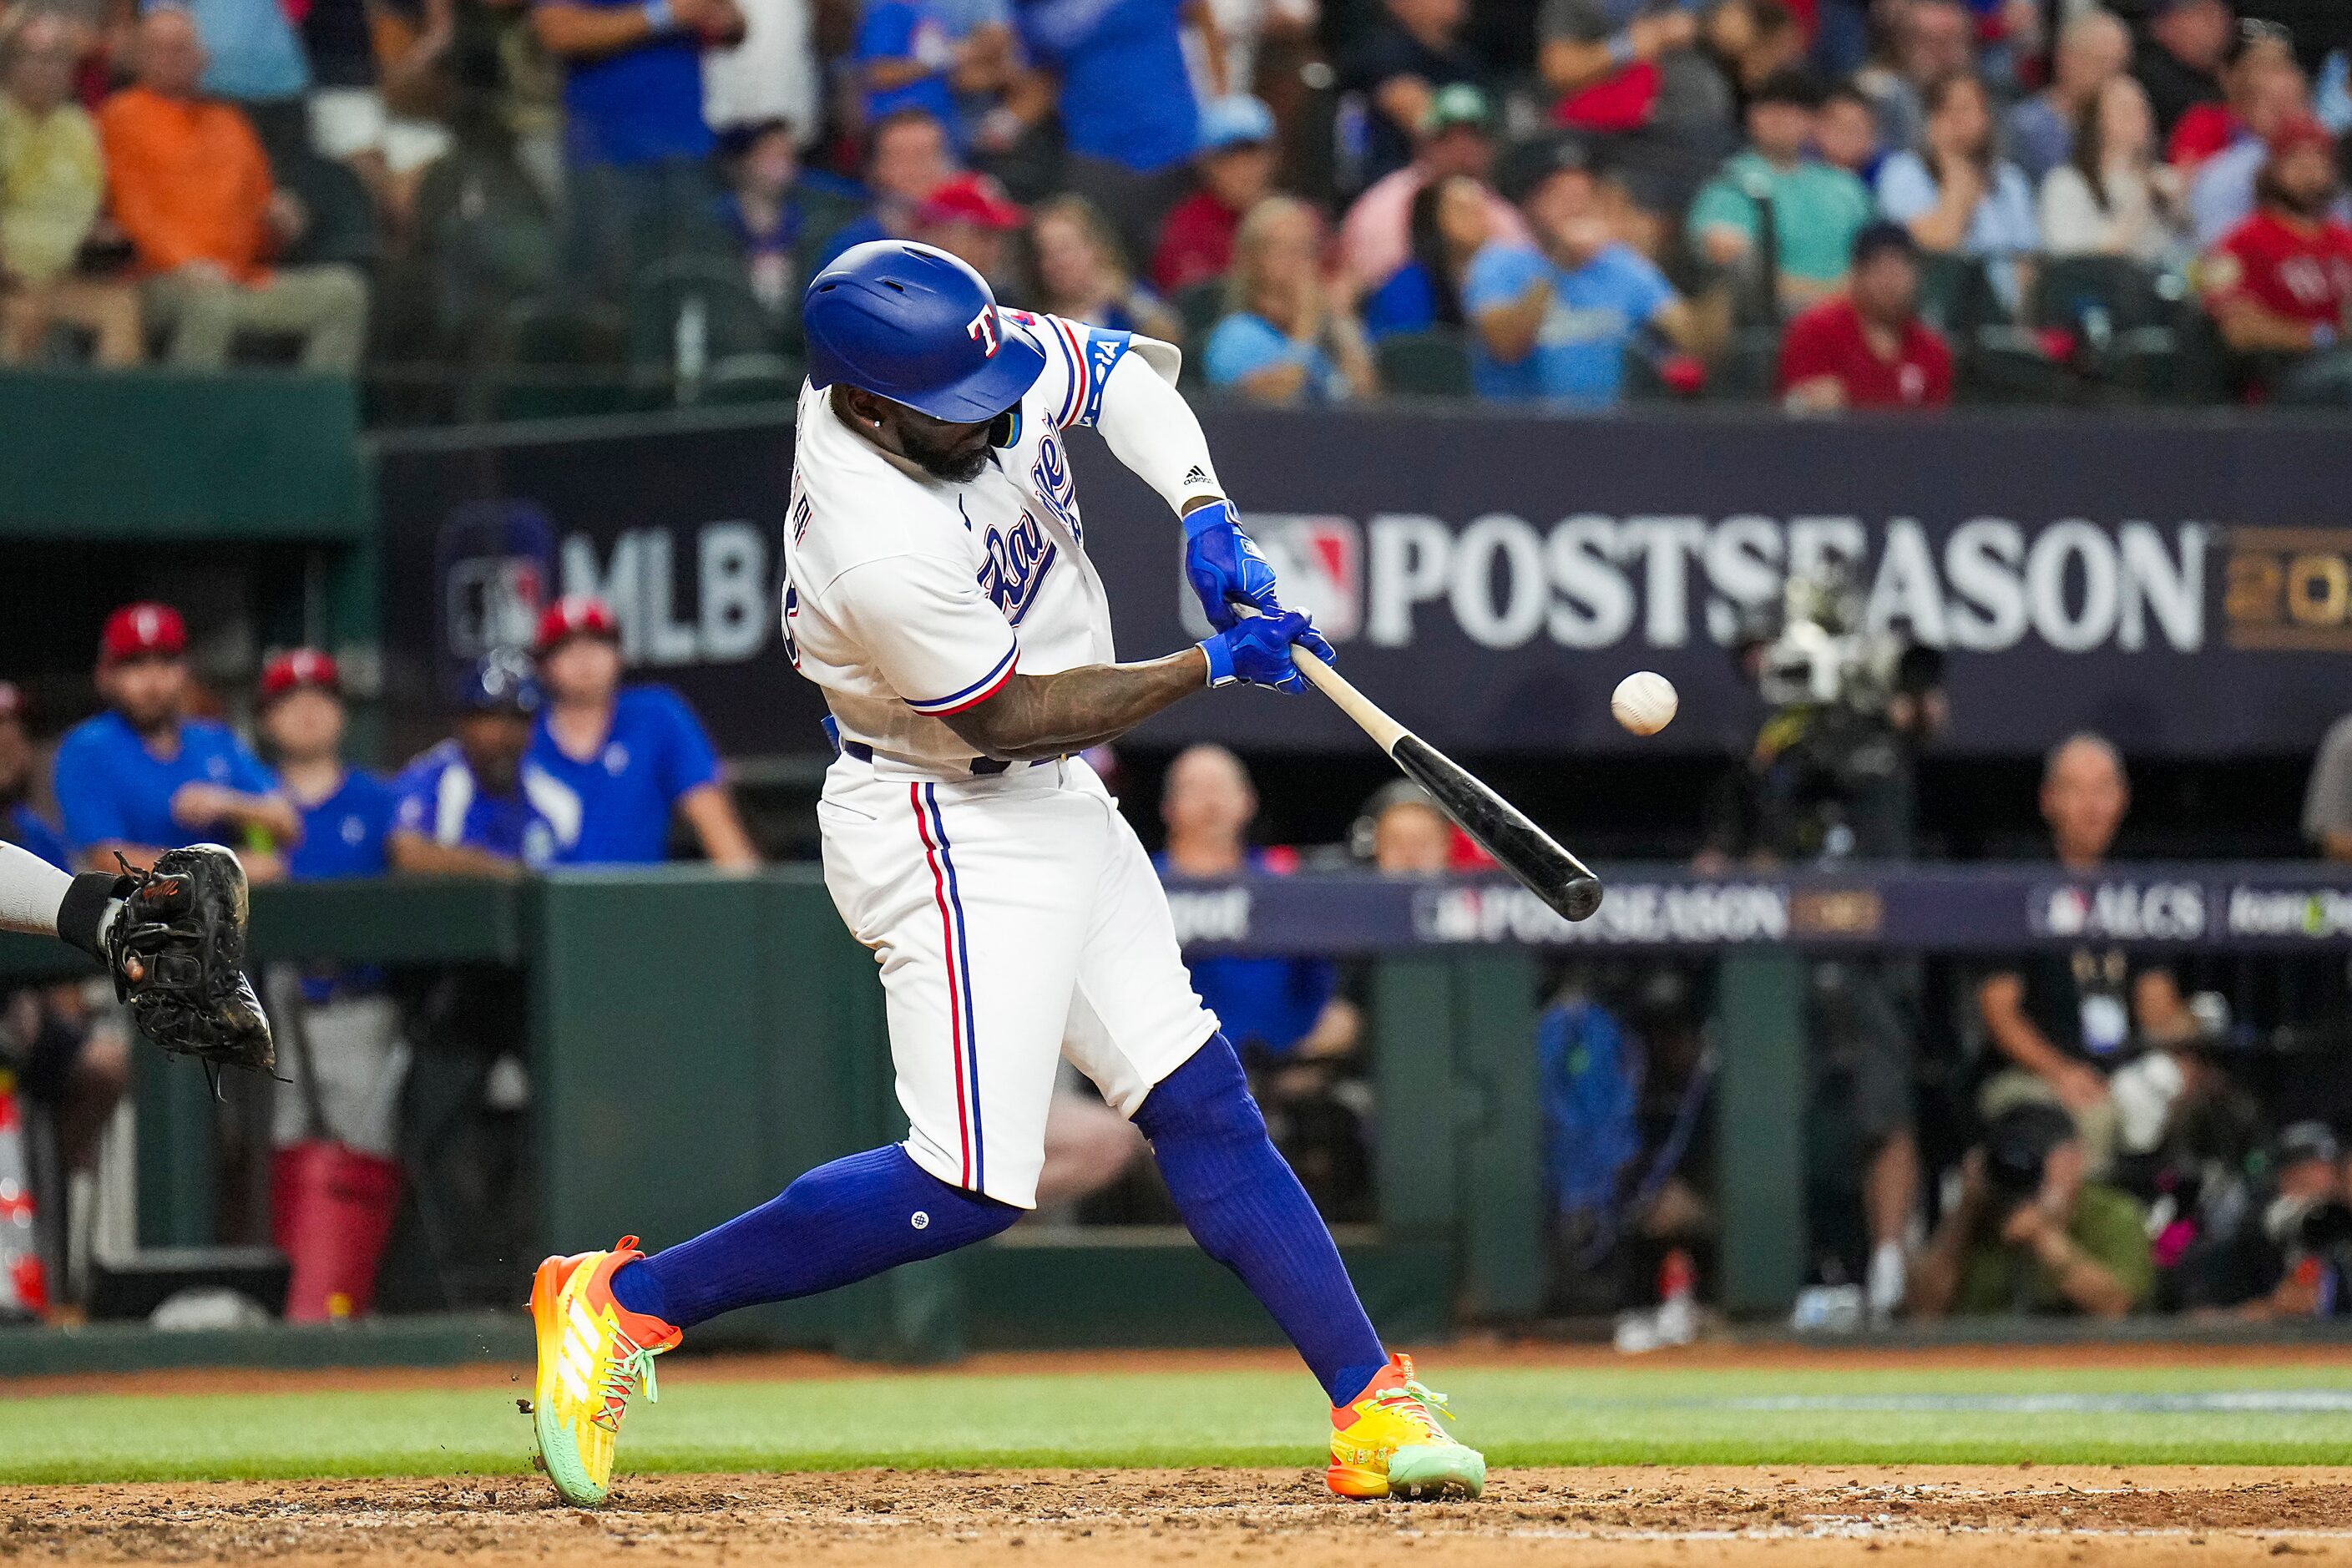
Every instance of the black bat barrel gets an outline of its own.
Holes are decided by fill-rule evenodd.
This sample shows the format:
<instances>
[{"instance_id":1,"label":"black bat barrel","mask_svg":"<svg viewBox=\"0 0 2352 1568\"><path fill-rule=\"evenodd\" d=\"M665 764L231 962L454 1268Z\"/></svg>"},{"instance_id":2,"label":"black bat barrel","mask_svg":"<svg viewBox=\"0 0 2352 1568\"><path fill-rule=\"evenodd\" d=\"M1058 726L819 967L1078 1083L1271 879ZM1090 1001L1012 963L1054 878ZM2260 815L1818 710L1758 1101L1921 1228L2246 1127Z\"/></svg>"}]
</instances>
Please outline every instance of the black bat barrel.
<instances>
[{"instance_id":1,"label":"black bat barrel","mask_svg":"<svg viewBox=\"0 0 2352 1568\"><path fill-rule=\"evenodd\" d=\"M1594 913L1602 900L1602 883L1587 867L1488 786L1420 738L1408 732L1398 741L1390 754L1400 768L1427 790L1447 815L1524 886L1568 921L1580 921Z\"/></svg>"}]
</instances>

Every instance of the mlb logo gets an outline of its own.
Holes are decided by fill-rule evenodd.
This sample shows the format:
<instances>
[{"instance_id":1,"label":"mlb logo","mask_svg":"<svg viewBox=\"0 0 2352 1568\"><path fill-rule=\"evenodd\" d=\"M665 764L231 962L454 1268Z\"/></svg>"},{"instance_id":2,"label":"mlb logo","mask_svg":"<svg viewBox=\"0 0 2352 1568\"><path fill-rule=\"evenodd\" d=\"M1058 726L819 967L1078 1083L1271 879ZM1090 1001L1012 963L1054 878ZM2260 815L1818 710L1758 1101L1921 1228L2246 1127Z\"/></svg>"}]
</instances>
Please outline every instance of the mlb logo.
<instances>
[{"instance_id":1,"label":"mlb logo","mask_svg":"<svg viewBox=\"0 0 2352 1568\"><path fill-rule=\"evenodd\" d=\"M1283 605L1309 613L1318 629L1335 644L1353 639L1360 628L1362 592L1362 541L1360 528L1352 519L1331 515L1243 512L1238 520L1276 573ZM1198 603L1183 582L1180 552L1178 577L1183 624L1194 637L1205 637L1213 632Z\"/></svg>"},{"instance_id":2,"label":"mlb logo","mask_svg":"<svg viewBox=\"0 0 2352 1568\"><path fill-rule=\"evenodd\" d=\"M2037 933L2066 938L2080 936L2090 929L2093 912L2090 898L2082 889L2063 885L2042 891L2029 906L2031 923Z\"/></svg>"},{"instance_id":3,"label":"mlb logo","mask_svg":"<svg viewBox=\"0 0 2352 1568\"><path fill-rule=\"evenodd\" d=\"M549 599L556 542L554 525L543 509L527 500L467 502L455 510L440 528L436 541L438 665L440 683L449 697L463 691L478 659L496 650L530 647L541 612Z\"/></svg>"}]
</instances>

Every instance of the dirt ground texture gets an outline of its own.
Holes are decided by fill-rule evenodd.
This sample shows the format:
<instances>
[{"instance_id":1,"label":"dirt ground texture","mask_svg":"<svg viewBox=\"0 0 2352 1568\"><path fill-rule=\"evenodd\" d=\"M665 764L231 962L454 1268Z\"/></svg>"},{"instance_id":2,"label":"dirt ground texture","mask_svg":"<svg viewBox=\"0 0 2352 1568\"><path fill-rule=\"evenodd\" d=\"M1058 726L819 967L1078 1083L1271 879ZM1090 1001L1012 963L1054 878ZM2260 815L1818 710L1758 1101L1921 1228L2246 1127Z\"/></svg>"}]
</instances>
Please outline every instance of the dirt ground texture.
<instances>
[{"instance_id":1,"label":"dirt ground texture","mask_svg":"<svg viewBox=\"0 0 2352 1568\"><path fill-rule=\"evenodd\" d=\"M1316 1473L1296 1470L903 1472L628 1478L600 1512L563 1509L537 1479L0 1487L0 1562L10 1563L239 1563L413 1568L433 1564L813 1563L831 1568L913 1568L991 1562L1035 1565L1244 1563L1277 1568L1357 1568L1367 1562L1455 1564L1574 1563L1588 1568L1923 1563L2028 1568L2047 1564L2210 1565L2312 1560L2352 1564L2352 1470L2168 1468L1772 1467L1755 1468L1540 1469L1502 1472L1476 1504L1348 1503L1326 1496Z\"/></svg>"}]
</instances>

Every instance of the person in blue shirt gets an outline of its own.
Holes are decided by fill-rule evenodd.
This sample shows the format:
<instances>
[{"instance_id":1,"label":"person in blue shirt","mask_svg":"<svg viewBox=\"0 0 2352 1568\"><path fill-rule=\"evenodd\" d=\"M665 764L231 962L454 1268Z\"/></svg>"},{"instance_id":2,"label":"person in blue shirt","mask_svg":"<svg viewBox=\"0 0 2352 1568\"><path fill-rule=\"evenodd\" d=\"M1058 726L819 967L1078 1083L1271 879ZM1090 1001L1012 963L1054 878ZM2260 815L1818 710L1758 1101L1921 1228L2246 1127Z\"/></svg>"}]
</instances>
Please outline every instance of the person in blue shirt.
<instances>
[{"instance_id":1,"label":"person in blue shirt","mask_svg":"<svg viewBox=\"0 0 2352 1568\"><path fill-rule=\"evenodd\" d=\"M1246 1061L1266 1064L1345 1054L1356 1043L1360 1022L1348 1003L1335 1003L1339 973L1332 961L1318 958L1233 956L1195 959L1188 963L1194 986ZM1213 880L1256 870L1281 874L1296 868L1296 853L1249 847L1245 836L1259 805L1245 768L1232 752L1219 745L1199 744L1181 752L1169 766L1160 810L1167 829L1166 847L1154 861L1164 878Z\"/></svg>"},{"instance_id":2,"label":"person in blue shirt","mask_svg":"<svg viewBox=\"0 0 2352 1568\"><path fill-rule=\"evenodd\" d=\"M59 869L71 871L70 852L61 834L32 806L27 797L33 784L34 755L24 721L25 704L21 689L13 682L0 681L0 840L16 845Z\"/></svg>"},{"instance_id":3,"label":"person in blue shirt","mask_svg":"<svg viewBox=\"0 0 2352 1568\"><path fill-rule=\"evenodd\" d=\"M1228 288L1231 309L1212 331L1202 353L1209 385L1259 404L1279 405L1335 403L1375 393L1378 378L1361 327L1324 279L1321 267L1322 228L1318 215L1303 202L1285 195L1263 199L1244 219L1237 235Z\"/></svg>"},{"instance_id":4,"label":"person in blue shirt","mask_svg":"<svg viewBox=\"0 0 2352 1568\"><path fill-rule=\"evenodd\" d=\"M1953 72L1930 82L1925 95L1926 122L1920 147L1893 153L1878 171L1876 195L1881 216L1907 227L1925 253L1982 258L2000 300L2013 316L2022 310L2027 276L2042 243L2033 189L2017 166L2000 156L1991 94L1982 79L1969 72Z\"/></svg>"},{"instance_id":5,"label":"person in blue shirt","mask_svg":"<svg viewBox=\"0 0 2352 1568\"><path fill-rule=\"evenodd\" d=\"M110 709L67 732L53 763L53 784L66 838L81 869L113 869L117 853L136 866L150 865L165 848L194 839L215 839L237 850L253 881L283 874L278 848L299 843L302 824L265 765L234 732L220 723L187 718L190 692L184 622L170 605L139 602L110 615L102 632L96 682Z\"/></svg>"},{"instance_id":6,"label":"person in blue shirt","mask_svg":"<svg viewBox=\"0 0 2352 1568\"><path fill-rule=\"evenodd\" d=\"M615 298L628 290L646 265L680 254L723 254L726 236L717 215L722 191L709 159L717 141L704 116L701 58L705 49L731 48L745 37L746 22L734 0L530 0L530 19L538 43L564 64L564 129L572 274Z\"/></svg>"},{"instance_id":7,"label":"person in blue shirt","mask_svg":"<svg viewBox=\"0 0 2352 1568\"><path fill-rule=\"evenodd\" d=\"M1464 307L1473 324L1473 383L1478 397L1496 401L1540 401L1565 407L1607 408L1621 401L1626 350L1652 331L1681 349L1696 349L1703 337L1698 321L1654 265L1617 237L1603 203L1601 183L1577 142L1555 142L1518 201L1536 245L1490 244L1474 259L1464 285Z\"/></svg>"},{"instance_id":8,"label":"person in blue shirt","mask_svg":"<svg viewBox=\"0 0 2352 1568\"><path fill-rule=\"evenodd\" d=\"M984 141L992 151L1002 151L1023 128L1007 121L1019 118L1003 100L1024 75L1008 0L867 0L852 52L866 90L866 119L869 125L905 107L921 108L948 126L957 145L967 153Z\"/></svg>"},{"instance_id":9,"label":"person in blue shirt","mask_svg":"<svg viewBox=\"0 0 2352 1568\"><path fill-rule=\"evenodd\" d=\"M453 736L415 757L393 784L397 801L387 841L388 858L394 869L415 874L512 878L556 863L567 855L579 838L583 806L577 795L527 759L541 694L525 662L517 654L495 653L480 661L465 695Z\"/></svg>"},{"instance_id":10,"label":"person in blue shirt","mask_svg":"<svg viewBox=\"0 0 2352 1568\"><path fill-rule=\"evenodd\" d=\"M1199 142L1199 109L1190 83L1182 40L1183 28L1192 26L1203 39L1213 95L1226 92L1222 37L1207 0L1028 0L1018 18L1026 52L1058 78L1058 105L1067 147L1065 184L1105 213L1119 235L1129 266L1138 269L1151 256L1160 225L1171 210L1189 194L1189 165Z\"/></svg>"},{"instance_id":11,"label":"person in blue shirt","mask_svg":"<svg viewBox=\"0 0 2352 1568\"><path fill-rule=\"evenodd\" d=\"M538 0L530 9L532 29L541 46L564 63L568 161L576 165L644 166L676 158L700 159L711 152L716 141L703 116L700 58L703 49L730 47L743 37L746 23L734 0Z\"/></svg>"},{"instance_id":12,"label":"person in blue shirt","mask_svg":"<svg viewBox=\"0 0 2352 1568\"><path fill-rule=\"evenodd\" d=\"M1465 326L1462 290L1472 261L1494 238L1496 221L1486 186L1475 177L1456 174L1426 183L1414 195L1409 211L1410 260L1364 300L1362 322L1370 338Z\"/></svg>"},{"instance_id":13,"label":"person in blue shirt","mask_svg":"<svg viewBox=\"0 0 2352 1568\"><path fill-rule=\"evenodd\" d=\"M531 764L570 790L581 803L580 830L565 858L575 863L649 863L665 859L673 814L685 816L709 861L729 869L755 869L761 861L721 778L719 757L698 720L677 694L663 685L621 685L623 657L617 621L603 600L581 597L559 600L543 615L536 643L539 681L548 699L534 726L529 755Z\"/></svg>"},{"instance_id":14,"label":"person in blue shirt","mask_svg":"<svg viewBox=\"0 0 2352 1568\"><path fill-rule=\"evenodd\" d=\"M335 660L318 649L301 648L280 655L266 667L260 685L258 723L270 749L282 791L302 817L302 839L286 857L289 878L304 880L383 876L388 869L386 840L398 800L390 784L372 773L346 766L340 754L347 721Z\"/></svg>"},{"instance_id":15,"label":"person in blue shirt","mask_svg":"<svg viewBox=\"0 0 2352 1568\"><path fill-rule=\"evenodd\" d=\"M917 211L932 195L957 176L959 171L943 121L927 110L906 106L868 126L865 184L870 201L866 211L835 229L816 246L808 271L812 278L853 246L878 239L911 237Z\"/></svg>"}]
</instances>

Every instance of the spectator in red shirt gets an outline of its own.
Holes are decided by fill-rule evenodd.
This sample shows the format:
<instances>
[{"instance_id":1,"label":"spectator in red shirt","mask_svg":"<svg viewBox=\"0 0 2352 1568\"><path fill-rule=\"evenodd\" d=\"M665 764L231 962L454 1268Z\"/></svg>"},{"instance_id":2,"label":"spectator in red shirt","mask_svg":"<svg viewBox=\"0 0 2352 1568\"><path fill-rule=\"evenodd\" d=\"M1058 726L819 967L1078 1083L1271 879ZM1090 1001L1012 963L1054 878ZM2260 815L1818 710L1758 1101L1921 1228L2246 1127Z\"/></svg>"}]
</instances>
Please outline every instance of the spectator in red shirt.
<instances>
[{"instance_id":1,"label":"spectator in red shirt","mask_svg":"<svg viewBox=\"0 0 2352 1568\"><path fill-rule=\"evenodd\" d=\"M1778 383L1785 405L1793 412L1820 412L1852 407L1929 407L1948 405L1953 388L1953 356L1942 338L1916 316L1920 275L1917 242L1903 226L1883 221L1864 228L1854 241L1848 293L1820 303L1791 320L1784 337Z\"/></svg>"},{"instance_id":2,"label":"spectator in red shirt","mask_svg":"<svg viewBox=\"0 0 2352 1568\"><path fill-rule=\"evenodd\" d=\"M1277 163L1276 130L1272 112L1263 101L1244 94L1213 100L1201 110L1199 148L1192 165L1197 190L1171 212L1160 231L1150 268L1154 287L1170 299L1187 288L1222 277L1231 264L1235 236L1247 212L1273 190Z\"/></svg>"},{"instance_id":3,"label":"spectator in red shirt","mask_svg":"<svg viewBox=\"0 0 2352 1568\"><path fill-rule=\"evenodd\" d=\"M2205 303L2229 349L2242 355L2291 356L2298 362L2280 386L2282 393L2314 385L2327 374L2352 310L2352 229L2328 215L2338 190L2334 142L2318 121L2304 117L2288 121L2272 139L2269 158L2257 180L2257 211L2205 257L2200 270Z\"/></svg>"}]
</instances>

